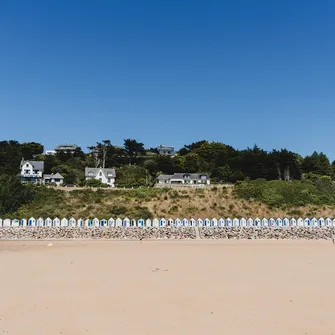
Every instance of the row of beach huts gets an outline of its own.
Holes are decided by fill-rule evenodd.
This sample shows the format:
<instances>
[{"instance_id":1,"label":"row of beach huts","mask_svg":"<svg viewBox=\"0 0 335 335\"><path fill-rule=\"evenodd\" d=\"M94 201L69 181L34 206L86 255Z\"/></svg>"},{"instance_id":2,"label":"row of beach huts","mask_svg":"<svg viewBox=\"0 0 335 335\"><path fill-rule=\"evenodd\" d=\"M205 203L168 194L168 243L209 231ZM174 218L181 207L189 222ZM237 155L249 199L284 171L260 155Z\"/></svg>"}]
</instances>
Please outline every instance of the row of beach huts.
<instances>
[{"instance_id":1,"label":"row of beach huts","mask_svg":"<svg viewBox=\"0 0 335 335\"><path fill-rule=\"evenodd\" d=\"M36 219L32 217L29 219L0 219L0 227L165 227L169 226L174 227L324 227L335 227L335 219L327 218L311 218L313 219L305 218L279 218L275 219L259 218L252 219L238 218L202 219L186 219L167 219L163 218L159 219L138 219L138 220L126 218L123 219L119 218L115 219L111 218L109 220L96 218L92 219L85 219L65 218L61 219L57 218L52 219L50 218L45 219L41 218Z\"/></svg>"}]
</instances>

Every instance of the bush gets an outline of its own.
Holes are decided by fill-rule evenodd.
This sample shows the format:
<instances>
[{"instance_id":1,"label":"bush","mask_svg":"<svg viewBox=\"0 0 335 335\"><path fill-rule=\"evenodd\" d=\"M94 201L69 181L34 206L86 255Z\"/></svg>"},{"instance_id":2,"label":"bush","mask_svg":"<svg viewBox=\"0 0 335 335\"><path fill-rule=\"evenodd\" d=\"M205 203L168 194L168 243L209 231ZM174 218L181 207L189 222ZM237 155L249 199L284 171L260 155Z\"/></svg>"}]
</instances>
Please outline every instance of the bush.
<instances>
[{"instance_id":1,"label":"bush","mask_svg":"<svg viewBox=\"0 0 335 335\"><path fill-rule=\"evenodd\" d=\"M94 187L98 188L98 187L100 188L102 187L105 188L109 186L105 184L100 181L101 180L95 179L88 179L87 181L86 179L85 185L89 187Z\"/></svg>"}]
</instances>

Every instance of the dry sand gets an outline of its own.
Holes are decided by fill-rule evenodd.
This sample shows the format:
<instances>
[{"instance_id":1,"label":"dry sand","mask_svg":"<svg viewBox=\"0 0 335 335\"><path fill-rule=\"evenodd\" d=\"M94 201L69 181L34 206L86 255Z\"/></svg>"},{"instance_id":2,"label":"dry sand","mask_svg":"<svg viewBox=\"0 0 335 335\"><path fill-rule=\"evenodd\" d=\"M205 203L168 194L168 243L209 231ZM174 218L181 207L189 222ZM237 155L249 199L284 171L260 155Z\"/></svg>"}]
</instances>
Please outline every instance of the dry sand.
<instances>
[{"instance_id":1,"label":"dry sand","mask_svg":"<svg viewBox=\"0 0 335 335\"><path fill-rule=\"evenodd\" d=\"M76 241L52 242L53 246L48 248L46 241L33 242L23 241L8 242L0 241L0 334L33 335L126 334L153 335L178 334L182 335L243 334L272 335L301 334L330 335L335 333L335 246L330 242L318 241L146 241L142 242L124 241Z\"/></svg>"}]
</instances>

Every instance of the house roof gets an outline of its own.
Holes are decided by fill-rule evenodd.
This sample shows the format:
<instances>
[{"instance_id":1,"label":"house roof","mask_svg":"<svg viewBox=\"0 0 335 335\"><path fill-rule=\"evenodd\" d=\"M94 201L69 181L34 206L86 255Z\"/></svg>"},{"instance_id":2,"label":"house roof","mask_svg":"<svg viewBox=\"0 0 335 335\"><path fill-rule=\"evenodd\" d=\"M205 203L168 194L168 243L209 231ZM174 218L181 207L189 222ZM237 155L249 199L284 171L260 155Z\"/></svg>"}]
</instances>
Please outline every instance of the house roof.
<instances>
[{"instance_id":1,"label":"house roof","mask_svg":"<svg viewBox=\"0 0 335 335\"><path fill-rule=\"evenodd\" d=\"M85 167L85 177L93 176L96 177L100 171L104 174L106 178L111 177L115 177L116 175L115 169L113 168L101 168Z\"/></svg>"},{"instance_id":2,"label":"house roof","mask_svg":"<svg viewBox=\"0 0 335 335\"><path fill-rule=\"evenodd\" d=\"M172 175L161 175L157 177L157 180L163 180L178 179L182 179L199 180L203 178L201 177L205 177L204 179L208 180L210 179L208 175L206 174L199 174L181 173L175 173Z\"/></svg>"},{"instance_id":3,"label":"house roof","mask_svg":"<svg viewBox=\"0 0 335 335\"><path fill-rule=\"evenodd\" d=\"M160 149L165 150L174 150L174 147L170 146L159 145L157 148L158 151Z\"/></svg>"},{"instance_id":4,"label":"house roof","mask_svg":"<svg viewBox=\"0 0 335 335\"><path fill-rule=\"evenodd\" d=\"M55 149L55 151L60 150L74 150L78 148L79 147L75 144L63 144L61 145L57 145Z\"/></svg>"},{"instance_id":5,"label":"house roof","mask_svg":"<svg viewBox=\"0 0 335 335\"><path fill-rule=\"evenodd\" d=\"M32 165L34 170L42 171L43 173L44 169L44 162L42 161L32 161L26 160L28 161L22 160L20 166L21 169L23 165L28 163Z\"/></svg>"},{"instance_id":6,"label":"house roof","mask_svg":"<svg viewBox=\"0 0 335 335\"><path fill-rule=\"evenodd\" d=\"M61 174L57 172L56 174L46 174L44 175L44 179L49 179L53 178L60 179L64 179L64 178Z\"/></svg>"}]
</instances>

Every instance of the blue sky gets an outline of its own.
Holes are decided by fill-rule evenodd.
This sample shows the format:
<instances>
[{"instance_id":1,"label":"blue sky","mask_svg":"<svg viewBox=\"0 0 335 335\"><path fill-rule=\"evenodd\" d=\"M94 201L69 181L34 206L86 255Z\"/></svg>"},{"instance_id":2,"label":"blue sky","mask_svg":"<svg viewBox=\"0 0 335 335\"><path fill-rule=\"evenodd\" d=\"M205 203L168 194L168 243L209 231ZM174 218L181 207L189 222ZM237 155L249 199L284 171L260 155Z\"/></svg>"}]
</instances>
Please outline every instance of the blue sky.
<instances>
[{"instance_id":1,"label":"blue sky","mask_svg":"<svg viewBox=\"0 0 335 335\"><path fill-rule=\"evenodd\" d=\"M48 150L61 143L76 143L84 149L98 141L109 138L115 146L122 144L124 138L134 138L150 147L161 144L179 147L198 140L220 141L240 149L256 144L267 150L285 148L304 155L320 150L335 160L335 150L333 130L335 122L335 2L330 0L294 0L270 1L266 0L202 1L146 1L124 0L120 1L50 0L2 0L0 4L0 88L0 140L36 141L43 143Z\"/></svg>"}]
</instances>

